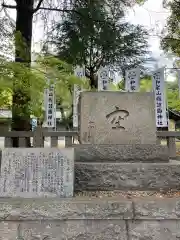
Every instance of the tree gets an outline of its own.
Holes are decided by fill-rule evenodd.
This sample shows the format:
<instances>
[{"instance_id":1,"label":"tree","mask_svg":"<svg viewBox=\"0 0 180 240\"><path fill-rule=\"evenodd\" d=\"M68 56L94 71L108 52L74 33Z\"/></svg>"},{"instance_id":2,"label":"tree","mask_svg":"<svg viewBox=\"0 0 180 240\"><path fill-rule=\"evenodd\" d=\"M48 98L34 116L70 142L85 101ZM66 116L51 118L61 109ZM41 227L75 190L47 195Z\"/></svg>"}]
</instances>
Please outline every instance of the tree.
<instances>
[{"instance_id":1,"label":"tree","mask_svg":"<svg viewBox=\"0 0 180 240\"><path fill-rule=\"evenodd\" d=\"M147 92L151 91L152 87L152 85L151 76L147 75L144 75L144 76L140 78L140 92ZM125 88L125 81L123 78L117 85L117 89L120 90L124 90Z\"/></svg>"},{"instance_id":2,"label":"tree","mask_svg":"<svg viewBox=\"0 0 180 240\"><path fill-rule=\"evenodd\" d=\"M17 14L15 25L15 62L20 63L26 64L26 66L30 68L31 60L31 54L32 32L32 25L33 17L39 10L46 11L54 11L59 13L72 11L71 6L74 1L70 1L70 6L67 7L66 0L59 1L35 0L27 0L29 1L21 0L14 0L15 5L9 5L3 2L2 6L7 9L8 8L16 10L16 16ZM24 87L19 89L19 84L16 82L14 82L13 87L13 103L12 114L13 120L12 129L17 131L22 130L30 131L30 113L28 107L31 100L30 97L30 83L27 77L24 81ZM18 148L18 141L14 137L13 146ZM27 139L27 145L31 142ZM58 5L53 4L57 1Z\"/></svg>"},{"instance_id":3,"label":"tree","mask_svg":"<svg viewBox=\"0 0 180 240\"><path fill-rule=\"evenodd\" d=\"M1 85L0 92L1 92L0 99L0 106L5 106L12 109L11 101L14 81L18 86L20 88L27 88L24 84L24 79L29 78L29 89L28 89L31 101L28 104L28 111L32 117L32 115L38 118L43 119L43 104L44 88L48 87L47 80L47 73L49 79L53 79L51 83L55 84L57 103L61 102L60 108L62 109L62 116L67 109L70 116L72 109L71 110L72 102L72 98L70 90L72 89L74 84L78 84L83 85L83 88L86 88L86 83L82 82L80 79L73 75L72 67L69 65L57 59L52 56L48 56L44 57L40 55L31 69L24 64L21 63L11 62L1 59L0 66L0 81ZM23 117L23 111L18 114ZM22 90L25 91L25 89Z\"/></svg>"},{"instance_id":4,"label":"tree","mask_svg":"<svg viewBox=\"0 0 180 240\"><path fill-rule=\"evenodd\" d=\"M177 56L180 56L180 26L179 28L180 22L180 0L174 0L170 1L166 1L166 6L170 11L171 13L169 17L165 28L162 34L161 45L164 50L169 51L173 53Z\"/></svg>"},{"instance_id":5,"label":"tree","mask_svg":"<svg viewBox=\"0 0 180 240\"><path fill-rule=\"evenodd\" d=\"M180 111L180 105L179 92L177 79L176 81L170 82L166 82L166 95L168 104L168 108L176 111ZM146 75L144 77L140 79L140 92L148 92L152 91L152 82L151 77L152 76ZM117 90L124 90L124 85L123 81L120 81L117 85L116 91Z\"/></svg>"},{"instance_id":6,"label":"tree","mask_svg":"<svg viewBox=\"0 0 180 240\"><path fill-rule=\"evenodd\" d=\"M50 42L56 46L59 58L64 60L69 63L75 65L80 65L85 64L86 70L86 75L90 80L91 87L97 87L96 74L100 67L106 65L113 67L117 70L122 70L139 65L144 59L144 57L147 52L147 39L148 33L140 26L135 26L123 21L124 13L121 0L121 8L115 9L114 12L110 11L109 10L103 0L99 1L88 1L84 0L75 4L72 12L67 13L62 22L58 23L56 27L54 28L57 34L53 36ZM99 19L99 21L95 21L92 19ZM83 14L83 18L79 17Z\"/></svg>"},{"instance_id":7,"label":"tree","mask_svg":"<svg viewBox=\"0 0 180 240\"><path fill-rule=\"evenodd\" d=\"M8 5L3 2L3 7L7 8L16 9L16 13L15 34L15 62L24 64L30 68L31 60L31 54L32 32L32 23L34 14L37 12L45 1L41 0L35 1L37 0L31 0L27 1L21 0L15 0L16 5ZM31 129L30 122L30 118L29 105L31 101L30 96L30 81L28 78L24 78L23 83L24 81L24 87L20 87L18 81L15 81L13 85L13 90L12 121L12 130L20 131L24 130L28 131ZM18 148L18 139L13 138L13 146ZM26 146L30 145L30 141L31 140L27 139ZM35 3L37 5L34 7Z\"/></svg>"}]
</instances>

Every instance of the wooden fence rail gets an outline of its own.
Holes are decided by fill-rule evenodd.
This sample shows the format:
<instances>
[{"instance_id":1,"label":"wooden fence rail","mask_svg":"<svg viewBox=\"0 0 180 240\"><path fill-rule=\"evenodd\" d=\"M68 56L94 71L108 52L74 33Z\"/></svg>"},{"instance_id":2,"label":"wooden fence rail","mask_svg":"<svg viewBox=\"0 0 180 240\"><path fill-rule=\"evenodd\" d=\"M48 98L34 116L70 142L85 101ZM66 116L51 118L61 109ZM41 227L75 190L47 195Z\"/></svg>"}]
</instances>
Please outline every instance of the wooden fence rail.
<instances>
[{"instance_id":1,"label":"wooden fence rail","mask_svg":"<svg viewBox=\"0 0 180 240\"><path fill-rule=\"evenodd\" d=\"M50 147L57 147L58 145L58 138L61 137L65 137L65 147L71 147L73 144L73 138L78 136L78 131L50 131L52 132L47 131L40 127L38 127L35 131L31 132L19 131L7 131L5 132L1 131L0 133L0 137L5 137L5 142L4 146L7 148L8 147L12 147L12 138L14 137L18 137L19 139L19 147L25 147L25 139L26 137L30 137L34 140L33 141L32 147L36 148L39 147L44 147L44 138L46 137L50 137L51 141ZM171 158L175 158L176 156L176 138L180 138L180 132L170 131L158 131L157 134L157 143L160 144L162 140L166 140L168 148L169 148L169 153Z\"/></svg>"},{"instance_id":2,"label":"wooden fence rail","mask_svg":"<svg viewBox=\"0 0 180 240\"><path fill-rule=\"evenodd\" d=\"M35 131L31 132L21 131L14 131L0 132L0 137L5 137L5 142L4 146L9 148L12 147L12 138L14 137L18 137L19 139L19 147L25 147L25 138L30 137L34 140L33 141L32 147L36 148L38 147L39 148L44 147L44 143L45 137L50 137L51 143L51 147L57 147L58 145L58 138L61 137L65 137L65 146L68 147L72 146L73 142L73 137L77 137L78 136L78 132L76 131L54 131L50 132L45 130L44 129L39 127Z\"/></svg>"}]
</instances>

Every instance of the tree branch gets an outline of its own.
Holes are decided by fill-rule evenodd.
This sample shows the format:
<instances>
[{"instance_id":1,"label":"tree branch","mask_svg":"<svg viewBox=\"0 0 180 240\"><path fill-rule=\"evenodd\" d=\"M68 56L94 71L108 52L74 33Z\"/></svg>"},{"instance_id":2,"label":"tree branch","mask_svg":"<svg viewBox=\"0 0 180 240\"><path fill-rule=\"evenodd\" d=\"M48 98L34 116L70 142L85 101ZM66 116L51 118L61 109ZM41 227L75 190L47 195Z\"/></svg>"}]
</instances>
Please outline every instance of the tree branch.
<instances>
[{"instance_id":1,"label":"tree branch","mask_svg":"<svg viewBox=\"0 0 180 240\"><path fill-rule=\"evenodd\" d=\"M79 17L83 18L87 17L85 16L81 13L78 11L74 9L61 9L57 8L45 7L39 7L38 11L39 10L53 11L60 12L70 13L72 12L77 14L78 16L79 14ZM96 22L103 23L104 23L104 20L96 19L89 18Z\"/></svg>"},{"instance_id":2,"label":"tree branch","mask_svg":"<svg viewBox=\"0 0 180 240\"><path fill-rule=\"evenodd\" d=\"M39 10L55 11L58 12L65 12L69 13L70 12L74 12L78 14L79 15L83 15L81 14L77 11L76 10L64 9L54 8L48 7L50 8L46 7L40 7Z\"/></svg>"},{"instance_id":3,"label":"tree branch","mask_svg":"<svg viewBox=\"0 0 180 240\"><path fill-rule=\"evenodd\" d=\"M166 40L164 41L169 40L176 41L180 42L180 39L171 37L165 37L161 40Z\"/></svg>"},{"instance_id":4,"label":"tree branch","mask_svg":"<svg viewBox=\"0 0 180 240\"><path fill-rule=\"evenodd\" d=\"M33 11L33 13L37 12L40 8L41 4L42 4L43 0L39 0L39 4L38 2L37 6Z\"/></svg>"},{"instance_id":5,"label":"tree branch","mask_svg":"<svg viewBox=\"0 0 180 240\"><path fill-rule=\"evenodd\" d=\"M85 16L78 11L77 11L73 9L61 9L57 8L45 7L40 7L43 1L44 0L39 0L39 2L37 6L33 11L33 13L34 13L39 10L55 11L58 12L64 12L68 13L73 12L80 16L80 17L84 18ZM17 9L17 5L8 5L3 3L2 6L3 7L13 9ZM104 20L97 19L93 19L91 18L93 21L101 23L104 23Z\"/></svg>"},{"instance_id":6,"label":"tree branch","mask_svg":"<svg viewBox=\"0 0 180 240\"><path fill-rule=\"evenodd\" d=\"M49 7L40 7L43 1L44 0L39 0L39 2L37 6L33 11L33 13L34 13L39 10L55 11L58 12L65 12L69 13L70 12L74 12L79 15L79 16L84 17L81 13L73 9L74 10L66 9L53 8ZM12 9L16 9L17 7L17 5L7 5L3 3L2 6L3 7Z\"/></svg>"},{"instance_id":7,"label":"tree branch","mask_svg":"<svg viewBox=\"0 0 180 240\"><path fill-rule=\"evenodd\" d=\"M6 8L15 9L18 7L15 5L7 5L3 3L2 6L2 7Z\"/></svg>"}]
</instances>

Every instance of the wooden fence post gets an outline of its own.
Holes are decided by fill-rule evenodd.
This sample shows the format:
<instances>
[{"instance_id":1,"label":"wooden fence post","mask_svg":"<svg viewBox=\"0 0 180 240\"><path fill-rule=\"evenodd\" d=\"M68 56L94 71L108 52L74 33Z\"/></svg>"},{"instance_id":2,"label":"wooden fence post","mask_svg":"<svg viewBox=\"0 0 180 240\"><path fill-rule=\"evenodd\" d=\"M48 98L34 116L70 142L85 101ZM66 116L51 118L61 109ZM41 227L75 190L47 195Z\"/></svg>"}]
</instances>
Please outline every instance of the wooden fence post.
<instances>
[{"instance_id":1,"label":"wooden fence post","mask_svg":"<svg viewBox=\"0 0 180 240\"><path fill-rule=\"evenodd\" d=\"M161 144L161 139L162 138L158 137L156 139L156 144L159 145Z\"/></svg>"},{"instance_id":2,"label":"wooden fence post","mask_svg":"<svg viewBox=\"0 0 180 240\"><path fill-rule=\"evenodd\" d=\"M33 141L33 147L36 148L40 147L40 148L42 147L43 149L44 145L44 142L43 129L41 126L37 126L34 132Z\"/></svg>"},{"instance_id":3,"label":"wooden fence post","mask_svg":"<svg viewBox=\"0 0 180 240\"><path fill-rule=\"evenodd\" d=\"M26 148L26 138L24 137L19 137L19 141L18 139L19 143L19 147L22 148L20 147L25 148Z\"/></svg>"},{"instance_id":4,"label":"wooden fence post","mask_svg":"<svg viewBox=\"0 0 180 240\"><path fill-rule=\"evenodd\" d=\"M58 137L52 137L51 135L51 147L58 147Z\"/></svg>"},{"instance_id":5,"label":"wooden fence post","mask_svg":"<svg viewBox=\"0 0 180 240\"><path fill-rule=\"evenodd\" d=\"M65 147L72 147L72 136L65 136Z\"/></svg>"},{"instance_id":6,"label":"wooden fence post","mask_svg":"<svg viewBox=\"0 0 180 240\"><path fill-rule=\"evenodd\" d=\"M169 154L170 158L176 158L176 144L175 137L168 137L167 139L167 143L169 150Z\"/></svg>"},{"instance_id":7,"label":"wooden fence post","mask_svg":"<svg viewBox=\"0 0 180 240\"><path fill-rule=\"evenodd\" d=\"M12 138L10 137L5 137L4 143L4 147L7 148L11 148L12 146Z\"/></svg>"}]
</instances>

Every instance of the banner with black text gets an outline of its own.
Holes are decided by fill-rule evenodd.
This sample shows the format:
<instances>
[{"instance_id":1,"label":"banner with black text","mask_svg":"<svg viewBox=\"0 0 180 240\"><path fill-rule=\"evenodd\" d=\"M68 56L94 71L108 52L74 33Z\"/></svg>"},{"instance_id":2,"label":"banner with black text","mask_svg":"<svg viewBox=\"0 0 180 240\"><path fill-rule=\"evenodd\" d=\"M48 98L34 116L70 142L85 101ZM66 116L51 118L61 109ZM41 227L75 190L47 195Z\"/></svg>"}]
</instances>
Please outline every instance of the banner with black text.
<instances>
[{"instance_id":1,"label":"banner with black text","mask_svg":"<svg viewBox=\"0 0 180 240\"><path fill-rule=\"evenodd\" d=\"M82 89L80 88L82 87L77 84L74 84L73 99L73 127L78 128L78 108L79 96ZM76 76L80 78L84 78L85 76L85 71L84 67L77 67L74 71L75 76Z\"/></svg>"},{"instance_id":2,"label":"banner with black text","mask_svg":"<svg viewBox=\"0 0 180 240\"><path fill-rule=\"evenodd\" d=\"M125 76L125 90L129 92L138 92L140 88L140 70L139 68L135 68L133 69L127 70Z\"/></svg>"},{"instance_id":3,"label":"banner with black text","mask_svg":"<svg viewBox=\"0 0 180 240\"><path fill-rule=\"evenodd\" d=\"M155 94L155 104L156 122L156 126L159 127L168 127L167 108L166 96L165 89L165 81L164 72L164 68L160 68L152 73L152 80L153 90Z\"/></svg>"},{"instance_id":4,"label":"banner with black text","mask_svg":"<svg viewBox=\"0 0 180 240\"><path fill-rule=\"evenodd\" d=\"M110 75L109 77L110 72L108 67L101 67L98 72L98 91L102 91L107 90L109 89L109 85Z\"/></svg>"},{"instance_id":5,"label":"banner with black text","mask_svg":"<svg viewBox=\"0 0 180 240\"><path fill-rule=\"evenodd\" d=\"M55 104L56 106L55 99L55 88L54 84L51 84L50 87L45 89L44 92L44 102L45 116L45 120L43 124L44 127L53 128L56 126L56 109Z\"/></svg>"}]
</instances>

